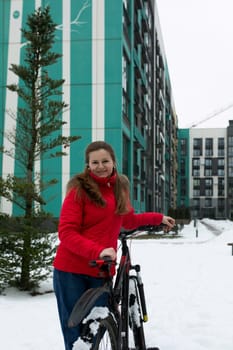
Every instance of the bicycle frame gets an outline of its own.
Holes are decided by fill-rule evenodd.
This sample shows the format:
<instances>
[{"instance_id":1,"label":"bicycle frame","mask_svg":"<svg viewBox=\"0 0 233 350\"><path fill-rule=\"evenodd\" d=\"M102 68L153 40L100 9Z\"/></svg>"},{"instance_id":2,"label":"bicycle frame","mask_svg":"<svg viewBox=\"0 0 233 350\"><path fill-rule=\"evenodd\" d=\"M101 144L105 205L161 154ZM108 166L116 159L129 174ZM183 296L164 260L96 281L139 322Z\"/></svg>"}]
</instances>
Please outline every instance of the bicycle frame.
<instances>
[{"instance_id":1,"label":"bicycle frame","mask_svg":"<svg viewBox=\"0 0 233 350\"><path fill-rule=\"evenodd\" d=\"M118 321L119 326L118 333L118 345L119 349L127 349L128 347L128 307L129 295L128 297L129 291L129 272L131 265L129 251L128 247L126 243L126 237L122 235L121 239L122 247L122 252L118 269L113 289L113 298L118 305L121 300L121 311L120 316Z\"/></svg>"},{"instance_id":2,"label":"bicycle frame","mask_svg":"<svg viewBox=\"0 0 233 350\"><path fill-rule=\"evenodd\" d=\"M98 288L92 288L85 292L75 305L69 319L68 327L76 327L87 315L93 307L97 299L104 293L109 293L109 303L108 307L110 311L116 318L118 327L117 348L123 350L128 350L129 336L129 279L132 278L137 282L135 287L138 291L140 304L140 308L142 312L144 322L147 321L147 316L144 292L140 274L140 265L132 265L130 255L129 248L127 244L127 236L130 235L126 232L120 234L119 238L121 241L121 256L114 283L110 274L110 268L113 261L106 261L103 259L95 260L93 266L97 266L101 269L104 266L108 276L103 286ZM143 327L140 327L140 350L146 350ZM136 275L131 276L130 273L131 269L135 271ZM128 233L136 232L133 230Z\"/></svg>"},{"instance_id":3,"label":"bicycle frame","mask_svg":"<svg viewBox=\"0 0 233 350\"><path fill-rule=\"evenodd\" d=\"M140 273L140 265L132 265L129 250L127 243L127 234L121 234L120 238L122 245L122 253L118 269L113 292L115 300L121 300L121 311L119 323L119 336L118 343L119 349L126 350L128 349L129 339L129 279L133 277L136 282L136 287L139 293L139 297L141 309L144 323L148 320L146 306L144 291L143 285ZM141 329L141 337L140 350L146 350L146 348L144 336L143 329ZM131 277L130 273L133 269L137 274ZM119 295L121 291L122 295Z\"/></svg>"},{"instance_id":4,"label":"bicycle frame","mask_svg":"<svg viewBox=\"0 0 233 350\"><path fill-rule=\"evenodd\" d=\"M92 288L86 291L77 302L74 307L70 316L68 324L69 327L74 327L78 325L89 312L95 304L96 300L103 294L107 292L109 295L109 307L117 319L119 323L119 345L121 342L121 336L123 335L123 342L124 346L128 340L128 292L129 272L131 265L129 250L126 242L126 238L123 236L121 240L122 244L122 252L119 265L116 276L114 285L110 273L110 263L107 263L107 267L109 275L106 279L106 281L103 286L96 288ZM104 259L100 259L91 263L99 266L104 264ZM118 306L120 301L122 301L121 306L121 313L119 313ZM127 350L126 346L121 348ZM125 296L123 301L122 295Z\"/></svg>"}]
</instances>

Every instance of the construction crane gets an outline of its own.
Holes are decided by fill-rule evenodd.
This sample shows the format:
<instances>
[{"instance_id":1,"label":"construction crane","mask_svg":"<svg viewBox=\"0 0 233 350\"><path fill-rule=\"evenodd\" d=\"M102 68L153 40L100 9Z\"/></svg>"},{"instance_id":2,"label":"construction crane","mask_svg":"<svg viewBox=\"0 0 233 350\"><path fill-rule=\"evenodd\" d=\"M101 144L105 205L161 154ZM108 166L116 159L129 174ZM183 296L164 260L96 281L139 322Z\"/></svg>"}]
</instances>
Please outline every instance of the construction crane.
<instances>
[{"instance_id":1,"label":"construction crane","mask_svg":"<svg viewBox=\"0 0 233 350\"><path fill-rule=\"evenodd\" d=\"M197 126L202 123L211 119L219 114L223 113L224 112L233 107L233 102L228 105L217 110L205 118L199 121L198 121L190 126L190 128L193 128Z\"/></svg>"}]
</instances>

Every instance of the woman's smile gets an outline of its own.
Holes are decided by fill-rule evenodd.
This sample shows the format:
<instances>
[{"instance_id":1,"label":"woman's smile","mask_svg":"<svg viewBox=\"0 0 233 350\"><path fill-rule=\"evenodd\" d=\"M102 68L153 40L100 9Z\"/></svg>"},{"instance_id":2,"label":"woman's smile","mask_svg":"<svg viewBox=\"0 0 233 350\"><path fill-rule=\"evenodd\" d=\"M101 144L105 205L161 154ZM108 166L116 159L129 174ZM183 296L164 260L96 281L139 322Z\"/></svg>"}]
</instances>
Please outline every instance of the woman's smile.
<instances>
[{"instance_id":1,"label":"woman's smile","mask_svg":"<svg viewBox=\"0 0 233 350\"><path fill-rule=\"evenodd\" d=\"M103 149L99 149L101 150L91 152L89 155L89 161L88 165L90 169L94 174L95 175L99 177L106 177L111 176L114 166L114 164L109 152Z\"/></svg>"}]
</instances>

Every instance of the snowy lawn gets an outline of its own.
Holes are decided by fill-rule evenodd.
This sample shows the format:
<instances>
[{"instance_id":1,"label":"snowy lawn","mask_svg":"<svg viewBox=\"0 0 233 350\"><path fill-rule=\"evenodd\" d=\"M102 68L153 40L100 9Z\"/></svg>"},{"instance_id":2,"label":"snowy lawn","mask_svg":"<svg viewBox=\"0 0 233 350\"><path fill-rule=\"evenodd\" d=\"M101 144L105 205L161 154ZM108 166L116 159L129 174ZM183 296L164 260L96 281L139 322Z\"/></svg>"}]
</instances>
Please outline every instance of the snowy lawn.
<instances>
[{"instance_id":1,"label":"snowy lawn","mask_svg":"<svg viewBox=\"0 0 233 350\"><path fill-rule=\"evenodd\" d=\"M162 350L233 350L233 257L231 253L231 247L227 246L227 242L233 242L233 223L228 221L222 221L204 220L222 233L217 236L213 229L207 229L202 223L198 223L198 237L195 236L197 232L192 223L184 228L181 238L152 240L134 240L131 244L131 252L134 263L140 263L147 301L149 320L145 325L148 346L158 346ZM33 297L25 293L10 289L5 296L0 296L0 310L1 348L7 350L64 350L57 313L55 298L53 292ZM52 284L50 280L41 288L47 291L52 289Z\"/></svg>"}]
</instances>

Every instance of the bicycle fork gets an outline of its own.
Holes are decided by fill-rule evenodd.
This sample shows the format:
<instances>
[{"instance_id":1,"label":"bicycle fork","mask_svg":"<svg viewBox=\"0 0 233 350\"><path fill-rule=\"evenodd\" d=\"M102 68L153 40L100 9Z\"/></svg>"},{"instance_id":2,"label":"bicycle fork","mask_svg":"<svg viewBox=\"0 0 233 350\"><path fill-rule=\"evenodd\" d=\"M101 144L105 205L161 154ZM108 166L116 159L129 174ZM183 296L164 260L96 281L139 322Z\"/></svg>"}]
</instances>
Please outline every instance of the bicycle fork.
<instances>
[{"instance_id":1,"label":"bicycle fork","mask_svg":"<svg viewBox=\"0 0 233 350\"><path fill-rule=\"evenodd\" d=\"M131 266L131 269L135 270L137 278L137 283L139 294L140 301L142 314L143 320L143 322L147 322L148 320L148 316L146 306L146 302L145 298L144 287L141 276L141 270L140 265L133 265L135 266Z\"/></svg>"},{"instance_id":2,"label":"bicycle fork","mask_svg":"<svg viewBox=\"0 0 233 350\"><path fill-rule=\"evenodd\" d=\"M142 318L140 322L145 322L148 320L144 290L144 289L140 272L140 265L130 266L130 270L134 270L137 274L135 276L131 276L127 273L122 285L123 295L126 297L122 300L121 311L121 320L119 332L120 339L118 339L122 350L128 350L129 338L129 302L130 304L129 295L129 279L134 278L137 288L139 300L140 305L141 313L140 312ZM144 334L143 328L142 326L138 328L137 334L134 335L136 343L136 349L142 350L146 349Z\"/></svg>"},{"instance_id":3,"label":"bicycle fork","mask_svg":"<svg viewBox=\"0 0 233 350\"><path fill-rule=\"evenodd\" d=\"M124 296L124 298L122 298L121 309L121 314L119 326L119 335L118 344L120 344L120 349L124 350L128 350L128 341L129 335L128 331L129 319L128 307L129 301L129 275L130 274L126 273L122 281L122 296Z\"/></svg>"}]
</instances>

